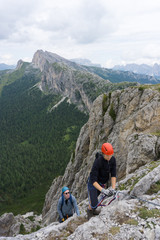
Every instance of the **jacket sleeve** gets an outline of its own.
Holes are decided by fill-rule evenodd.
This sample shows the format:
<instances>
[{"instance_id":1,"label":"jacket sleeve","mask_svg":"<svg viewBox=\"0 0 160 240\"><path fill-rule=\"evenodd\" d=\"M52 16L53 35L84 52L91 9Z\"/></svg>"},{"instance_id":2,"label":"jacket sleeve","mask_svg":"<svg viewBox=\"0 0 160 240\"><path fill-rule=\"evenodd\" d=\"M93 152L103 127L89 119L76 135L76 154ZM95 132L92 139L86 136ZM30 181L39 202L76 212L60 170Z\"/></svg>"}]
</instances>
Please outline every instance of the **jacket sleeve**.
<instances>
[{"instance_id":1,"label":"jacket sleeve","mask_svg":"<svg viewBox=\"0 0 160 240\"><path fill-rule=\"evenodd\" d=\"M96 159L95 160L92 167L90 174L90 178L92 185L93 183L98 181L99 168L100 164L99 163L99 159L98 158Z\"/></svg>"},{"instance_id":2,"label":"jacket sleeve","mask_svg":"<svg viewBox=\"0 0 160 240\"><path fill-rule=\"evenodd\" d=\"M116 160L114 156L111 169L111 177L116 177Z\"/></svg>"},{"instance_id":3,"label":"jacket sleeve","mask_svg":"<svg viewBox=\"0 0 160 240\"><path fill-rule=\"evenodd\" d=\"M80 216L79 209L77 203L77 202L74 196L72 196L73 205L76 213L79 217Z\"/></svg>"},{"instance_id":4,"label":"jacket sleeve","mask_svg":"<svg viewBox=\"0 0 160 240\"><path fill-rule=\"evenodd\" d=\"M63 217L63 216L61 208L62 202L62 198L60 198L58 202L57 209L58 213L60 217L61 220Z\"/></svg>"}]
</instances>

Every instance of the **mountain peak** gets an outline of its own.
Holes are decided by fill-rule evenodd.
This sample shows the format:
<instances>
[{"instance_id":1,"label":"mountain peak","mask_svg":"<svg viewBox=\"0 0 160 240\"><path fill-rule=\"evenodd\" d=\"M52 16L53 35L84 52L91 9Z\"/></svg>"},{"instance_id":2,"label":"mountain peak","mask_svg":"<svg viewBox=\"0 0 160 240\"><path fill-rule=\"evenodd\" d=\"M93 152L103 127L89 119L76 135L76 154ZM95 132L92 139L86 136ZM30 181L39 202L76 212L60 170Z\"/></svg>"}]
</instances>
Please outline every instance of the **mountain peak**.
<instances>
[{"instance_id":1,"label":"mountain peak","mask_svg":"<svg viewBox=\"0 0 160 240\"><path fill-rule=\"evenodd\" d=\"M46 64L50 63L49 64L57 63L66 65L75 69L84 70L82 66L76 63L70 61L54 53L53 53L46 51L41 50L37 50L34 55L32 60L32 64L36 67L40 68L41 71L43 71L46 65Z\"/></svg>"},{"instance_id":2,"label":"mountain peak","mask_svg":"<svg viewBox=\"0 0 160 240\"><path fill-rule=\"evenodd\" d=\"M41 50L37 50L34 55L33 58L32 62L34 62L37 57L42 57L46 59L47 60L49 60L47 61L51 63L54 62L58 62L67 61L66 59L54 53L53 53L46 51Z\"/></svg>"},{"instance_id":3,"label":"mountain peak","mask_svg":"<svg viewBox=\"0 0 160 240\"><path fill-rule=\"evenodd\" d=\"M17 63L16 70L20 69L22 66L24 62L24 61L20 59Z\"/></svg>"},{"instance_id":4,"label":"mountain peak","mask_svg":"<svg viewBox=\"0 0 160 240\"><path fill-rule=\"evenodd\" d=\"M130 71L134 73L141 74L143 74L153 76L158 76L159 78L160 74L160 65L156 63L152 66L145 64L139 64L139 65L134 63L132 64L126 64L125 66L123 65L117 65L113 67L113 70Z\"/></svg>"}]
</instances>

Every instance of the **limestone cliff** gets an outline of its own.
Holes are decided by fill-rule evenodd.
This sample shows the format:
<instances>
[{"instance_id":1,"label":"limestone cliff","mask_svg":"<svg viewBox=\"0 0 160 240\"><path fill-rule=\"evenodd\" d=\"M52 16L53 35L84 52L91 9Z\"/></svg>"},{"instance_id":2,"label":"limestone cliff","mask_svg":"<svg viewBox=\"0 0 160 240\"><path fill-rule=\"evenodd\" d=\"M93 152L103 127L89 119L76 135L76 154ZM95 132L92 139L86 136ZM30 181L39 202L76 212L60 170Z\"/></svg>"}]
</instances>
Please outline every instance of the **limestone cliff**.
<instances>
[{"instance_id":1,"label":"limestone cliff","mask_svg":"<svg viewBox=\"0 0 160 240\"><path fill-rule=\"evenodd\" d=\"M78 240L82 239L86 240L107 239L124 239L129 240L131 239L160 240L160 95L159 86L149 87L145 86L144 88L131 88L121 91L117 91L99 96L94 102L90 114L89 120L82 128L76 145L76 149L66 169L64 175L55 179L46 196L43 212L43 224L48 225L34 233L23 235L19 234L15 237L10 237L9 239L21 240L38 239L44 240L59 239ZM100 150L102 143L107 141L113 144L117 161L118 178L117 189L120 190L118 199L107 205L110 200L109 198L104 201L106 206L102 208L99 216L94 217L87 221L86 214L86 210L88 205L86 181L95 157L95 153ZM56 221L57 201L61 193L61 188L65 185L69 186L73 195L78 199L81 216L77 218L76 214L61 224ZM21 221L28 230L36 223L32 223L20 216L14 218L12 214L6 214L0 220L4 224L4 218L6 222L5 229L2 223L1 226L2 236L15 236L19 231ZM7 237L0 237L0 239L5 240Z\"/></svg>"},{"instance_id":2,"label":"limestone cliff","mask_svg":"<svg viewBox=\"0 0 160 240\"><path fill-rule=\"evenodd\" d=\"M94 74L90 73L82 66L59 56L56 54L40 50L39 50L33 55L32 65L40 69L42 77L41 82L39 86L41 90L49 92L59 93L64 97L68 97L71 101L77 105L79 109L88 112L90 109L93 101L99 93L103 91L103 87L110 81L105 80Z\"/></svg>"},{"instance_id":3,"label":"limestone cliff","mask_svg":"<svg viewBox=\"0 0 160 240\"><path fill-rule=\"evenodd\" d=\"M56 216L57 201L61 193L61 189L65 184L71 189L72 193L78 200L79 203L87 197L87 187L86 183L92 165L95 158L95 153L100 150L103 142L109 142L113 145L117 162L118 178L119 180L140 167L154 160L155 162L160 156L160 91L147 87L146 88L138 87L136 88L128 88L124 90L118 90L111 93L100 95L94 102L90 114L88 122L82 128L76 145L76 149L69 163L63 176L61 176L54 180L52 185L47 193L43 210L43 222L47 224L55 220Z\"/></svg>"},{"instance_id":4,"label":"limestone cliff","mask_svg":"<svg viewBox=\"0 0 160 240\"><path fill-rule=\"evenodd\" d=\"M118 188L122 191L118 191L118 197L108 205L113 197L108 198L103 201L106 206L100 207L100 215L93 217L88 221L87 218L86 209L88 205L88 200L86 199L79 204L79 207L81 215L79 217L75 214L63 223L53 222L37 231L26 235L19 234L14 237L7 238L7 239L24 240L50 240L57 239L62 240L66 239L71 240L99 240L99 239L129 240L133 239L140 240L160 240L160 165L160 160L153 161L141 167L131 174L128 174L125 179L121 180L118 184ZM3 221L5 217L6 222L5 229L11 225L10 230L18 229L18 224L13 222L12 214L8 214L8 216L3 216ZM26 218L25 223L25 227L28 228L28 221ZM136 194L137 197L131 198L130 194ZM6 240L6 237L0 237L1 240ZM20 218L24 222L24 218Z\"/></svg>"}]
</instances>

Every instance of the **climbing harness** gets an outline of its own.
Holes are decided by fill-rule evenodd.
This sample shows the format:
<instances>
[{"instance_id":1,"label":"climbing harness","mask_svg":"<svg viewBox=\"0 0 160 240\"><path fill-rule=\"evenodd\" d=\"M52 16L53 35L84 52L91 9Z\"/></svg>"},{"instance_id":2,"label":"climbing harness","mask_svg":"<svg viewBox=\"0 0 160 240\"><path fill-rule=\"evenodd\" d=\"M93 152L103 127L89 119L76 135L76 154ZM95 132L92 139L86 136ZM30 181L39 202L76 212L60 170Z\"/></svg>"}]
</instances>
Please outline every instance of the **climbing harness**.
<instances>
[{"instance_id":1,"label":"climbing harness","mask_svg":"<svg viewBox=\"0 0 160 240\"><path fill-rule=\"evenodd\" d=\"M118 194L118 192L115 193L117 194L114 194L112 199L107 203L109 204L102 204L102 203L106 198L110 198L108 196L104 194L102 196L101 194L101 199L100 200L97 204L96 206L92 206L90 201L89 193L89 189L88 192L88 198L89 204L91 207L92 208L94 209L100 206L103 207L101 206L106 206L112 204L110 203L119 197Z\"/></svg>"},{"instance_id":2,"label":"climbing harness","mask_svg":"<svg viewBox=\"0 0 160 240\"><path fill-rule=\"evenodd\" d=\"M160 204L159 204L149 201L143 199L135 196L133 195L125 194L121 191L116 191L116 194L112 196L114 197L106 204L102 204L103 201L107 198L108 198L108 196L104 194L102 195L100 200L96 206L94 208L91 204L89 198L89 190L88 192L88 197L89 203L91 207L92 209L93 207L93 209L98 207L101 206L106 206L111 204L114 200L119 199L119 194L123 193L122 194L127 196L128 195L131 199L132 198L136 199L140 201L146 202L146 203L154 205L160 207Z\"/></svg>"}]
</instances>

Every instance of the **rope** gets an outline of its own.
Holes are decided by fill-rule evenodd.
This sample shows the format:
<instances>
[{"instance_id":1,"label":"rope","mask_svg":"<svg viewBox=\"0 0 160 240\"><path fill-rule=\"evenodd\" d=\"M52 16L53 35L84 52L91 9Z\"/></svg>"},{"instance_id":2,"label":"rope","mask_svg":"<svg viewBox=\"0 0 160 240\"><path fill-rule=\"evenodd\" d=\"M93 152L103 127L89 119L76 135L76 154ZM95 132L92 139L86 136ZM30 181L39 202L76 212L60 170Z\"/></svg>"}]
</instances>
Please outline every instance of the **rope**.
<instances>
[{"instance_id":1,"label":"rope","mask_svg":"<svg viewBox=\"0 0 160 240\"><path fill-rule=\"evenodd\" d=\"M110 205L111 202L118 198L119 198L119 193L123 193L122 194L128 196L131 198L137 199L137 200L145 202L149 204L150 204L160 207L160 204L155 203L150 201L148 201L144 199L137 197L136 196L127 194L127 195L126 194L120 191L117 191L113 198L111 199L107 205ZM103 205L102 202L105 201L103 200L109 196L105 195L104 195L100 201L99 201L95 207L92 206L90 202L89 193L89 188L88 191L88 200L91 207L92 208L94 209L98 207L99 206L106 206L105 204Z\"/></svg>"},{"instance_id":2,"label":"rope","mask_svg":"<svg viewBox=\"0 0 160 240\"><path fill-rule=\"evenodd\" d=\"M137 199L144 202L157 206L159 206L160 208L160 204L157 204L153 202L145 200L141 198L137 197L133 195L126 194L120 191L117 191L117 195L118 193L122 193L122 194L127 196L127 195L131 198Z\"/></svg>"},{"instance_id":3,"label":"rope","mask_svg":"<svg viewBox=\"0 0 160 240\"><path fill-rule=\"evenodd\" d=\"M160 207L160 204L157 204L153 202L142 199L133 195L130 195L131 198L134 198L139 200L153 205L158 206Z\"/></svg>"}]
</instances>

